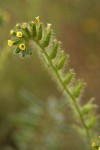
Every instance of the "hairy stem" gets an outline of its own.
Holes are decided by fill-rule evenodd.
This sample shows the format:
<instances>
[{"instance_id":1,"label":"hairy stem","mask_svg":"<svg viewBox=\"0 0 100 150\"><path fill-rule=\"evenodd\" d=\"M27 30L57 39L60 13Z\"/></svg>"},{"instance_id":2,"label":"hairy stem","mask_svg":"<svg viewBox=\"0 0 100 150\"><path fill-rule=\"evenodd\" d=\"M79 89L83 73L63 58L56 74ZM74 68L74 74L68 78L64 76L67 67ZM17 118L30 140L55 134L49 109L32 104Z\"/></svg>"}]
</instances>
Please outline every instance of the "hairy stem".
<instances>
[{"instance_id":1,"label":"hairy stem","mask_svg":"<svg viewBox=\"0 0 100 150\"><path fill-rule=\"evenodd\" d=\"M90 137L89 132L87 127L83 116L81 112L80 108L77 103L76 100L70 91L66 86L63 81L62 77L60 76L58 71L56 70L54 65L53 65L52 61L49 56L44 47L37 41L35 41L37 44L41 49L44 54L48 60L49 63L52 68L52 69L60 83L63 88L68 96L70 97L75 108L79 116L81 122L85 130L86 135L87 139L88 145L90 145Z\"/></svg>"}]
</instances>

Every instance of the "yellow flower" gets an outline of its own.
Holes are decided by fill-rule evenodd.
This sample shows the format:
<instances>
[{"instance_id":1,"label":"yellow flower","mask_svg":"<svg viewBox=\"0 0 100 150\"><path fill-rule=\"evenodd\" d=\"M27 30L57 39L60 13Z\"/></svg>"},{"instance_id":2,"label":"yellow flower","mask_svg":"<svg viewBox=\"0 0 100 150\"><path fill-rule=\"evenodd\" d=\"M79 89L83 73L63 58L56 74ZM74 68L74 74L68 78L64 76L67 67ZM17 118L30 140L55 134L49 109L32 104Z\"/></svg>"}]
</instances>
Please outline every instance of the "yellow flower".
<instances>
[{"instance_id":1,"label":"yellow flower","mask_svg":"<svg viewBox=\"0 0 100 150\"><path fill-rule=\"evenodd\" d=\"M12 40L8 40L8 46L12 46L13 45L13 41Z\"/></svg>"},{"instance_id":2,"label":"yellow flower","mask_svg":"<svg viewBox=\"0 0 100 150\"><path fill-rule=\"evenodd\" d=\"M24 29L27 28L27 23L23 23L22 25Z\"/></svg>"},{"instance_id":3,"label":"yellow flower","mask_svg":"<svg viewBox=\"0 0 100 150\"><path fill-rule=\"evenodd\" d=\"M22 37L22 32L20 31L21 32L17 32L17 37Z\"/></svg>"},{"instance_id":4,"label":"yellow flower","mask_svg":"<svg viewBox=\"0 0 100 150\"><path fill-rule=\"evenodd\" d=\"M15 32L13 30L10 30L10 35L11 35Z\"/></svg>"},{"instance_id":5,"label":"yellow flower","mask_svg":"<svg viewBox=\"0 0 100 150\"><path fill-rule=\"evenodd\" d=\"M92 143L92 147L95 147L97 145L94 143Z\"/></svg>"},{"instance_id":6,"label":"yellow flower","mask_svg":"<svg viewBox=\"0 0 100 150\"><path fill-rule=\"evenodd\" d=\"M100 136L99 137L100 139Z\"/></svg>"},{"instance_id":7,"label":"yellow flower","mask_svg":"<svg viewBox=\"0 0 100 150\"><path fill-rule=\"evenodd\" d=\"M31 24L34 24L34 21L31 21Z\"/></svg>"},{"instance_id":8,"label":"yellow flower","mask_svg":"<svg viewBox=\"0 0 100 150\"><path fill-rule=\"evenodd\" d=\"M51 29L52 24L48 23L47 24L47 30L50 31Z\"/></svg>"},{"instance_id":9,"label":"yellow flower","mask_svg":"<svg viewBox=\"0 0 100 150\"><path fill-rule=\"evenodd\" d=\"M20 24L18 22L16 25L17 30L19 27L20 29Z\"/></svg>"},{"instance_id":10,"label":"yellow flower","mask_svg":"<svg viewBox=\"0 0 100 150\"><path fill-rule=\"evenodd\" d=\"M100 150L100 147L97 149Z\"/></svg>"},{"instance_id":11,"label":"yellow flower","mask_svg":"<svg viewBox=\"0 0 100 150\"><path fill-rule=\"evenodd\" d=\"M25 44L20 44L19 47L20 50L25 50L26 48Z\"/></svg>"},{"instance_id":12,"label":"yellow flower","mask_svg":"<svg viewBox=\"0 0 100 150\"><path fill-rule=\"evenodd\" d=\"M36 20L39 24L40 22L40 18L38 17L40 16L36 17Z\"/></svg>"}]
</instances>

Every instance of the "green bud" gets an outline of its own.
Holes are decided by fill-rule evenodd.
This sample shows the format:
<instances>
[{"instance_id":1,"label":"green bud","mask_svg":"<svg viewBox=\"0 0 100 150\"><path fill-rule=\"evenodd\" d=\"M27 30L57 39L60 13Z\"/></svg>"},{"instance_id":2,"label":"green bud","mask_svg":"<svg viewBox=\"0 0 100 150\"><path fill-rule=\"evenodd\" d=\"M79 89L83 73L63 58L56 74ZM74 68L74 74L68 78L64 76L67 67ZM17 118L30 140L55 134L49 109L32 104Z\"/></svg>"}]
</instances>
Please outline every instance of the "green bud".
<instances>
[{"instance_id":1,"label":"green bud","mask_svg":"<svg viewBox=\"0 0 100 150\"><path fill-rule=\"evenodd\" d=\"M29 38L30 36L30 32L28 28L27 23L23 23L22 28L24 32L25 30L25 32Z\"/></svg>"},{"instance_id":2,"label":"green bud","mask_svg":"<svg viewBox=\"0 0 100 150\"><path fill-rule=\"evenodd\" d=\"M73 69L70 69L65 78L64 83L68 85L68 83L69 85L72 80L74 76L74 72Z\"/></svg>"},{"instance_id":3,"label":"green bud","mask_svg":"<svg viewBox=\"0 0 100 150\"><path fill-rule=\"evenodd\" d=\"M53 59L56 57L59 44L57 40L55 40L53 44L52 52L51 53L50 58Z\"/></svg>"},{"instance_id":4,"label":"green bud","mask_svg":"<svg viewBox=\"0 0 100 150\"><path fill-rule=\"evenodd\" d=\"M86 122L87 123L87 127L90 129L94 127L97 121L97 117L93 114L90 116L89 116Z\"/></svg>"},{"instance_id":5,"label":"green bud","mask_svg":"<svg viewBox=\"0 0 100 150\"><path fill-rule=\"evenodd\" d=\"M46 37L44 38L42 46L43 44L43 47L47 47L49 45L51 36L51 31L50 31L46 33Z\"/></svg>"},{"instance_id":6,"label":"green bud","mask_svg":"<svg viewBox=\"0 0 100 150\"><path fill-rule=\"evenodd\" d=\"M37 31L37 39L40 41L42 38L42 24L40 23L38 28Z\"/></svg>"},{"instance_id":7,"label":"green bud","mask_svg":"<svg viewBox=\"0 0 100 150\"><path fill-rule=\"evenodd\" d=\"M65 64L67 60L67 59L66 55L63 55L62 53L62 55L57 65L56 64L56 69L59 70L61 70Z\"/></svg>"},{"instance_id":8,"label":"green bud","mask_svg":"<svg viewBox=\"0 0 100 150\"><path fill-rule=\"evenodd\" d=\"M35 22L31 21L33 22L30 22L31 32L33 37L36 37L36 26Z\"/></svg>"},{"instance_id":9,"label":"green bud","mask_svg":"<svg viewBox=\"0 0 100 150\"><path fill-rule=\"evenodd\" d=\"M83 116L84 115L86 115L90 113L93 109L97 107L96 105L88 103L88 104L85 105L82 109Z\"/></svg>"},{"instance_id":10,"label":"green bud","mask_svg":"<svg viewBox=\"0 0 100 150\"><path fill-rule=\"evenodd\" d=\"M73 93L74 97L79 97L85 86L85 83L83 81L79 80L78 81L75 86L74 89Z\"/></svg>"}]
</instances>

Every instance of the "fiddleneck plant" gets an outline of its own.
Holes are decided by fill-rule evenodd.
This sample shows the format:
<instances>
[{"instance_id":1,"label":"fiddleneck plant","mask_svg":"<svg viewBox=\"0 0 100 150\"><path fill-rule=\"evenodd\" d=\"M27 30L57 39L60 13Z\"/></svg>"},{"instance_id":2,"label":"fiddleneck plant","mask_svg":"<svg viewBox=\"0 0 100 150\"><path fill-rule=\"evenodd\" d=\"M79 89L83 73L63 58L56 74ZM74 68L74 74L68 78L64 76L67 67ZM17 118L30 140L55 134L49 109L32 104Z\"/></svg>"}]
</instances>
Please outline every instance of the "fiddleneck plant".
<instances>
[{"instance_id":1,"label":"fiddleneck plant","mask_svg":"<svg viewBox=\"0 0 100 150\"><path fill-rule=\"evenodd\" d=\"M80 80L75 80L75 74L73 69L69 69L65 70L66 65L68 65L69 58L69 54L65 54L64 50L62 50L61 44L62 43L57 40L51 27L51 24L48 23L46 27L43 24L40 20L38 16L37 18L36 16L35 21L31 21L30 23L20 23L16 24L15 28L13 28L10 32L10 37L11 37L8 41L8 45L13 48L15 53L20 55L21 57L25 57L29 55L32 55L33 51L33 49L36 49L36 51L41 59L42 59L43 63L46 67L53 77L57 82L59 86L64 92L66 96L69 100L69 103L74 113L78 128L84 136L84 140L85 138L89 147L91 142L92 131L95 125L97 118L95 111L96 106L97 105L93 104L93 99L90 99L87 103L82 106L81 103L82 93L84 89L85 85L84 81L79 79Z\"/></svg>"}]
</instances>

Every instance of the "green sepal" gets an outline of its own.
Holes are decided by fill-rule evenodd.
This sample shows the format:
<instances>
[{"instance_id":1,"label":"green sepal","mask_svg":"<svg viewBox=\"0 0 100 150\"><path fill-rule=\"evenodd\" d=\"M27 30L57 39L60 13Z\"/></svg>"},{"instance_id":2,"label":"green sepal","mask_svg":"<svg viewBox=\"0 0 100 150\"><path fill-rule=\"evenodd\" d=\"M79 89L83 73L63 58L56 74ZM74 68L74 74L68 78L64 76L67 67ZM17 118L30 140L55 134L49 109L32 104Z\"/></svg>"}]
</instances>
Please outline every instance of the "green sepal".
<instances>
[{"instance_id":1,"label":"green sepal","mask_svg":"<svg viewBox=\"0 0 100 150\"><path fill-rule=\"evenodd\" d=\"M17 45L21 43L21 40L18 40L14 41L13 45Z\"/></svg>"},{"instance_id":2,"label":"green sepal","mask_svg":"<svg viewBox=\"0 0 100 150\"><path fill-rule=\"evenodd\" d=\"M89 114L95 107L96 109L96 105L89 103L85 104L85 105L82 109L82 114L85 115Z\"/></svg>"},{"instance_id":3,"label":"green sepal","mask_svg":"<svg viewBox=\"0 0 100 150\"><path fill-rule=\"evenodd\" d=\"M79 80L78 80L74 88L73 93L74 98L75 97L79 97L85 86L85 83L83 81Z\"/></svg>"},{"instance_id":4,"label":"green sepal","mask_svg":"<svg viewBox=\"0 0 100 150\"><path fill-rule=\"evenodd\" d=\"M32 36L35 37L36 37L36 23L34 23L30 22L31 32Z\"/></svg>"},{"instance_id":5,"label":"green sepal","mask_svg":"<svg viewBox=\"0 0 100 150\"><path fill-rule=\"evenodd\" d=\"M86 122L88 129L90 129L94 127L97 121L97 116L96 118L95 114L91 114L90 116L89 114L88 120L87 118Z\"/></svg>"},{"instance_id":6,"label":"green sepal","mask_svg":"<svg viewBox=\"0 0 100 150\"><path fill-rule=\"evenodd\" d=\"M29 38L31 36L30 33L29 29L26 27L24 28L23 29L23 30L27 35Z\"/></svg>"},{"instance_id":7,"label":"green sepal","mask_svg":"<svg viewBox=\"0 0 100 150\"><path fill-rule=\"evenodd\" d=\"M19 46L15 51L15 53L19 53L21 50L20 51Z\"/></svg>"},{"instance_id":8,"label":"green sepal","mask_svg":"<svg viewBox=\"0 0 100 150\"><path fill-rule=\"evenodd\" d=\"M57 65L56 64L56 69L59 70L61 70L65 64L67 60L67 56L62 53L61 56L61 57Z\"/></svg>"},{"instance_id":9,"label":"green sepal","mask_svg":"<svg viewBox=\"0 0 100 150\"><path fill-rule=\"evenodd\" d=\"M67 74L64 80L64 82L66 85L70 84L70 83L72 80L75 74L73 70L74 69L70 69Z\"/></svg>"},{"instance_id":10,"label":"green sepal","mask_svg":"<svg viewBox=\"0 0 100 150\"><path fill-rule=\"evenodd\" d=\"M48 46L50 42L51 36L51 31L50 31L46 33L46 35L45 39L44 39L42 44L44 48L45 47L49 47Z\"/></svg>"},{"instance_id":11,"label":"green sepal","mask_svg":"<svg viewBox=\"0 0 100 150\"><path fill-rule=\"evenodd\" d=\"M39 42L42 38L42 24L40 23L38 28L37 31L37 40L39 40Z\"/></svg>"},{"instance_id":12,"label":"green sepal","mask_svg":"<svg viewBox=\"0 0 100 150\"><path fill-rule=\"evenodd\" d=\"M51 54L50 53L50 58L53 59L56 57L59 44L58 41L54 41Z\"/></svg>"}]
</instances>

